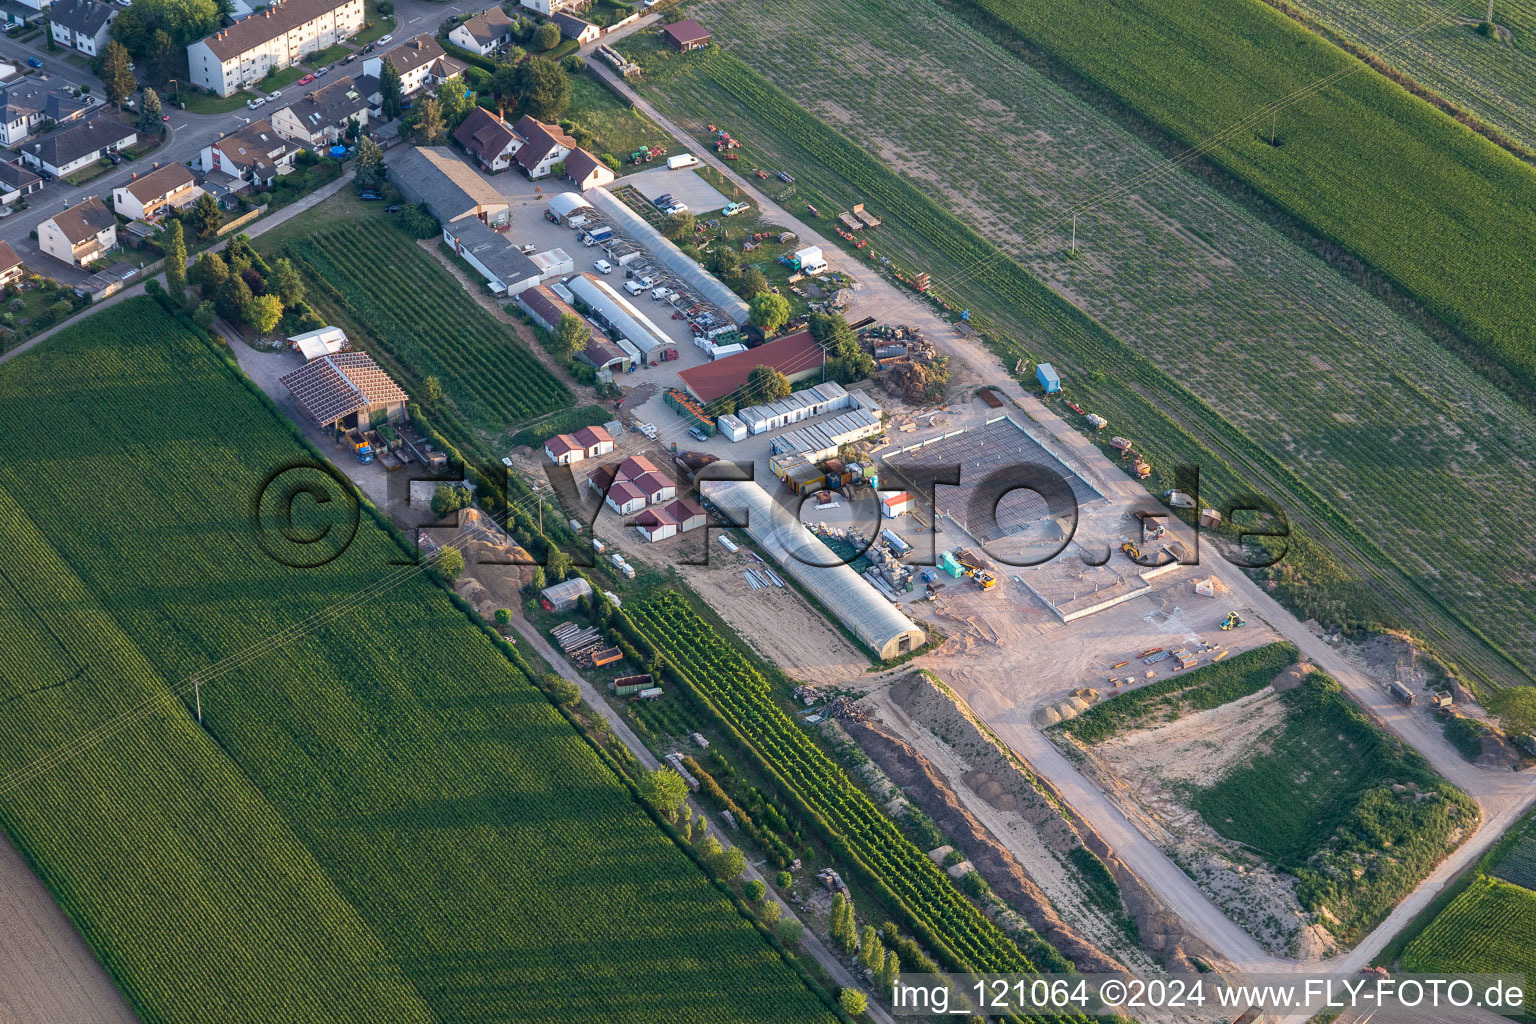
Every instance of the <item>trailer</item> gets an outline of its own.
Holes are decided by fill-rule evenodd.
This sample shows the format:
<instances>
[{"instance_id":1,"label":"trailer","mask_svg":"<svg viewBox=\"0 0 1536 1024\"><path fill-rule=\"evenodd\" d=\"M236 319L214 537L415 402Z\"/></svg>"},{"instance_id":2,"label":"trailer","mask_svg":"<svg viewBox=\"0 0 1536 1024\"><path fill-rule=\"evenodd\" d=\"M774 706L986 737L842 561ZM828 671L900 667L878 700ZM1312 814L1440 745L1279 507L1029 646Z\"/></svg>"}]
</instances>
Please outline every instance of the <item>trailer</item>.
<instances>
[{"instance_id":1,"label":"trailer","mask_svg":"<svg viewBox=\"0 0 1536 1024\"><path fill-rule=\"evenodd\" d=\"M1061 380L1051 363L1040 363L1037 367L1037 379L1047 395L1060 393L1062 389Z\"/></svg>"},{"instance_id":2,"label":"trailer","mask_svg":"<svg viewBox=\"0 0 1536 1024\"><path fill-rule=\"evenodd\" d=\"M1412 706L1415 702L1415 695L1411 689L1399 681L1394 681L1389 688L1391 695L1402 704L1408 706Z\"/></svg>"},{"instance_id":3,"label":"trailer","mask_svg":"<svg viewBox=\"0 0 1536 1024\"><path fill-rule=\"evenodd\" d=\"M614 236L614 231L612 227L606 225L602 225L593 228L588 232L588 236L596 243L601 243L610 239Z\"/></svg>"}]
</instances>

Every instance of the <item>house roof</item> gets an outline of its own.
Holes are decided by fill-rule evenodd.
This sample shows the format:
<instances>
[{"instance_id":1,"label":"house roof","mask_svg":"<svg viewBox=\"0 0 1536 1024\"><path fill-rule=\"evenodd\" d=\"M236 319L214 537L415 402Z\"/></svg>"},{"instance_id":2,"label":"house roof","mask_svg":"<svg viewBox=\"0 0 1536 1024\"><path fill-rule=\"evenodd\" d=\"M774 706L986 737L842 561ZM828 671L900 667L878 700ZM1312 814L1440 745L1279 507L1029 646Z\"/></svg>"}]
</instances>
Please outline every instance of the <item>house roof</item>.
<instances>
[{"instance_id":1,"label":"house roof","mask_svg":"<svg viewBox=\"0 0 1536 1024\"><path fill-rule=\"evenodd\" d=\"M482 208L506 209L508 201L473 168L446 147L408 147L390 160L391 179L410 195L418 196L420 201L425 202L440 221L448 223L473 215Z\"/></svg>"},{"instance_id":2,"label":"house roof","mask_svg":"<svg viewBox=\"0 0 1536 1024\"><path fill-rule=\"evenodd\" d=\"M578 148L572 151L565 161L565 173L574 181L580 183L585 179L595 170L610 170L586 150Z\"/></svg>"},{"instance_id":3,"label":"house roof","mask_svg":"<svg viewBox=\"0 0 1536 1024\"><path fill-rule=\"evenodd\" d=\"M26 150L35 155L44 163L58 167L102 150L110 146L123 144L136 137L134 129L110 116L99 116L83 123L71 125L48 134L38 141L25 144Z\"/></svg>"},{"instance_id":4,"label":"house roof","mask_svg":"<svg viewBox=\"0 0 1536 1024\"><path fill-rule=\"evenodd\" d=\"M23 261L14 251L8 242L0 241L0 273L7 273L21 265Z\"/></svg>"},{"instance_id":5,"label":"house roof","mask_svg":"<svg viewBox=\"0 0 1536 1024\"><path fill-rule=\"evenodd\" d=\"M6 161L0 161L0 184L12 190L19 190L41 181L41 177L35 173L19 164Z\"/></svg>"},{"instance_id":6,"label":"house roof","mask_svg":"<svg viewBox=\"0 0 1536 1024\"><path fill-rule=\"evenodd\" d=\"M50 22L64 27L73 32L93 37L115 17L117 11L106 4L91 0L57 0L48 10L47 17Z\"/></svg>"},{"instance_id":7,"label":"house roof","mask_svg":"<svg viewBox=\"0 0 1536 1024\"><path fill-rule=\"evenodd\" d=\"M60 231L73 246L91 238L116 223L115 217L100 198L93 196L51 218Z\"/></svg>"},{"instance_id":8,"label":"house roof","mask_svg":"<svg viewBox=\"0 0 1536 1024\"><path fill-rule=\"evenodd\" d=\"M752 370L759 365L769 366L789 376L821 365L823 351L809 331L800 331L755 348L681 371L679 377L690 392L701 402L708 403L737 391L746 384Z\"/></svg>"},{"instance_id":9,"label":"house roof","mask_svg":"<svg viewBox=\"0 0 1536 1024\"><path fill-rule=\"evenodd\" d=\"M577 143L558 126L543 123L525 114L513 129L525 142L516 155L517 162L526 169L533 169L557 147L572 150L577 149Z\"/></svg>"},{"instance_id":10,"label":"house roof","mask_svg":"<svg viewBox=\"0 0 1536 1024\"><path fill-rule=\"evenodd\" d=\"M451 68L454 73L462 72L462 67L458 62L447 59L445 51L431 34L423 33L391 49L380 55L381 60L388 60L399 74L404 75L436 60L442 59L447 67Z\"/></svg>"},{"instance_id":11,"label":"house roof","mask_svg":"<svg viewBox=\"0 0 1536 1024\"><path fill-rule=\"evenodd\" d=\"M308 93L286 108L310 135L330 127L339 127L369 107L367 95L359 85L349 76L344 76Z\"/></svg>"},{"instance_id":12,"label":"house roof","mask_svg":"<svg viewBox=\"0 0 1536 1024\"><path fill-rule=\"evenodd\" d=\"M614 444L614 438L601 426L586 426L577 431L573 436L575 441L585 447L589 447L602 443Z\"/></svg>"},{"instance_id":13,"label":"house roof","mask_svg":"<svg viewBox=\"0 0 1536 1024\"><path fill-rule=\"evenodd\" d=\"M222 62L281 36L295 28L343 6L351 0L277 0L263 11L207 36L202 41Z\"/></svg>"},{"instance_id":14,"label":"house roof","mask_svg":"<svg viewBox=\"0 0 1536 1024\"><path fill-rule=\"evenodd\" d=\"M683 497L672 502L666 506L664 511L680 524L696 516L706 515L706 511L701 504L689 497Z\"/></svg>"},{"instance_id":15,"label":"house roof","mask_svg":"<svg viewBox=\"0 0 1536 1024\"><path fill-rule=\"evenodd\" d=\"M73 96L61 88L49 87L29 80L15 82L0 88L0 122L9 123L31 116L43 116L56 121L62 121L90 106L85 99Z\"/></svg>"},{"instance_id":16,"label":"house roof","mask_svg":"<svg viewBox=\"0 0 1536 1024\"><path fill-rule=\"evenodd\" d=\"M128 192L141 203L157 199L178 189L196 183L193 174L184 164L177 162L167 164L146 174L136 176L118 187Z\"/></svg>"},{"instance_id":17,"label":"house roof","mask_svg":"<svg viewBox=\"0 0 1536 1024\"><path fill-rule=\"evenodd\" d=\"M620 463L615 472L617 478L625 480L635 479L646 474L659 472L658 468L646 456L630 456Z\"/></svg>"},{"instance_id":18,"label":"house roof","mask_svg":"<svg viewBox=\"0 0 1536 1024\"><path fill-rule=\"evenodd\" d=\"M537 265L502 233L492 230L477 218L467 218L449 227L457 239L460 251L473 257L499 279L504 286L511 288L540 279L541 273Z\"/></svg>"},{"instance_id":19,"label":"house roof","mask_svg":"<svg viewBox=\"0 0 1536 1024\"><path fill-rule=\"evenodd\" d=\"M545 443L546 450L553 455L557 456L580 450L584 451L585 447L571 434L561 434L548 439Z\"/></svg>"},{"instance_id":20,"label":"house roof","mask_svg":"<svg viewBox=\"0 0 1536 1024\"><path fill-rule=\"evenodd\" d=\"M560 28L564 36L568 38L577 38L588 30L596 28L594 24L578 17L564 12L556 12L551 18Z\"/></svg>"},{"instance_id":21,"label":"house roof","mask_svg":"<svg viewBox=\"0 0 1536 1024\"><path fill-rule=\"evenodd\" d=\"M882 503L889 507L893 507L910 502L914 500L911 495L906 492L898 492L882 499Z\"/></svg>"},{"instance_id":22,"label":"house roof","mask_svg":"<svg viewBox=\"0 0 1536 1024\"><path fill-rule=\"evenodd\" d=\"M587 481L601 491L606 491L615 479L615 472L610 467L598 467L587 474Z\"/></svg>"},{"instance_id":23,"label":"house roof","mask_svg":"<svg viewBox=\"0 0 1536 1024\"><path fill-rule=\"evenodd\" d=\"M627 353L620 347L599 334L594 332L589 339L582 354L586 361L595 367L602 368L628 357Z\"/></svg>"},{"instance_id":24,"label":"house roof","mask_svg":"<svg viewBox=\"0 0 1536 1024\"><path fill-rule=\"evenodd\" d=\"M355 412L366 412L375 406L408 401L408 395L363 351L346 351L327 355L311 361L280 379L316 423L325 425Z\"/></svg>"},{"instance_id":25,"label":"house roof","mask_svg":"<svg viewBox=\"0 0 1536 1024\"><path fill-rule=\"evenodd\" d=\"M518 299L531 309L538 318L547 324L556 325L563 314L576 314L573 309L545 286L537 285L518 294Z\"/></svg>"},{"instance_id":26,"label":"house roof","mask_svg":"<svg viewBox=\"0 0 1536 1024\"><path fill-rule=\"evenodd\" d=\"M236 166L265 172L275 171L277 162L294 148L276 132L269 120L263 118L228 135L213 144L225 158Z\"/></svg>"},{"instance_id":27,"label":"house roof","mask_svg":"<svg viewBox=\"0 0 1536 1024\"><path fill-rule=\"evenodd\" d=\"M466 20L461 25L479 45L484 46L492 44L506 37L510 32L512 21L500 7L490 7L480 14Z\"/></svg>"},{"instance_id":28,"label":"house roof","mask_svg":"<svg viewBox=\"0 0 1536 1024\"><path fill-rule=\"evenodd\" d=\"M679 45L710 39L710 33L695 19L686 19L664 27L663 33Z\"/></svg>"},{"instance_id":29,"label":"house roof","mask_svg":"<svg viewBox=\"0 0 1536 1024\"><path fill-rule=\"evenodd\" d=\"M454 133L454 138L473 155L482 157L499 155L511 145L520 141L510 124L495 113L477 105Z\"/></svg>"},{"instance_id":30,"label":"house roof","mask_svg":"<svg viewBox=\"0 0 1536 1024\"><path fill-rule=\"evenodd\" d=\"M607 499L616 505L622 506L636 500L645 501L647 495L634 485L627 481L620 481L613 484L607 491Z\"/></svg>"},{"instance_id":31,"label":"house roof","mask_svg":"<svg viewBox=\"0 0 1536 1024\"><path fill-rule=\"evenodd\" d=\"M634 485L641 489L648 496L658 494L664 489L671 488L675 490L676 482L658 472L651 472L644 474L633 480Z\"/></svg>"},{"instance_id":32,"label":"house roof","mask_svg":"<svg viewBox=\"0 0 1536 1024\"><path fill-rule=\"evenodd\" d=\"M675 527L679 525L679 521L665 509L650 508L640 513L634 520L634 524L641 527L654 528L666 526L671 526Z\"/></svg>"}]
</instances>

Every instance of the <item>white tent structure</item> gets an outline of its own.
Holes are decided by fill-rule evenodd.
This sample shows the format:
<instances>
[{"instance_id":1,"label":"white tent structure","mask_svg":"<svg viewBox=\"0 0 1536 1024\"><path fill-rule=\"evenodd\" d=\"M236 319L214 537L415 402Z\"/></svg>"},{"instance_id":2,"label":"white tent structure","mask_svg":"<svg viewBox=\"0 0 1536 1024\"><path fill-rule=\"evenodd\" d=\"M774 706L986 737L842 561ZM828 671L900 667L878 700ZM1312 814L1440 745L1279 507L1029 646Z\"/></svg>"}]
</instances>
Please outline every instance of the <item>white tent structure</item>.
<instances>
[{"instance_id":1,"label":"white tent structure","mask_svg":"<svg viewBox=\"0 0 1536 1024\"><path fill-rule=\"evenodd\" d=\"M925 644L926 634L867 581L820 541L788 510L775 502L763 488L751 481L706 480L700 483L701 493L735 521L744 524L744 530L792 576L884 660L896 658Z\"/></svg>"},{"instance_id":2,"label":"white tent structure","mask_svg":"<svg viewBox=\"0 0 1536 1024\"><path fill-rule=\"evenodd\" d=\"M578 192L563 192L553 197L548 204L548 209L563 221L584 209L590 210L593 206Z\"/></svg>"},{"instance_id":3,"label":"white tent structure","mask_svg":"<svg viewBox=\"0 0 1536 1024\"><path fill-rule=\"evenodd\" d=\"M308 361L347 350L350 346L343 329L335 326L328 326L288 338L290 347L297 351Z\"/></svg>"}]
</instances>

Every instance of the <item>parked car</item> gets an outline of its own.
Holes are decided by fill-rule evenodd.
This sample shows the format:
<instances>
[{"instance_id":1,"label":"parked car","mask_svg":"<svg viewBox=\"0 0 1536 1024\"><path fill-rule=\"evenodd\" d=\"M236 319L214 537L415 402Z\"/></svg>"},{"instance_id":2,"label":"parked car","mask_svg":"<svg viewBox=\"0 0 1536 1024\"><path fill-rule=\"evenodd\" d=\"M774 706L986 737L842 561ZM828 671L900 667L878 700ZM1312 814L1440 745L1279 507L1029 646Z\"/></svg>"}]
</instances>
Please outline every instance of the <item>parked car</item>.
<instances>
[{"instance_id":1,"label":"parked car","mask_svg":"<svg viewBox=\"0 0 1536 1024\"><path fill-rule=\"evenodd\" d=\"M44 65L42 60L34 56L27 58L27 64L34 69L42 69Z\"/></svg>"},{"instance_id":2,"label":"parked car","mask_svg":"<svg viewBox=\"0 0 1536 1024\"><path fill-rule=\"evenodd\" d=\"M386 212L391 214L400 212L401 207L397 204L393 204L385 208Z\"/></svg>"},{"instance_id":3,"label":"parked car","mask_svg":"<svg viewBox=\"0 0 1536 1024\"><path fill-rule=\"evenodd\" d=\"M698 427L690 427L689 431L690 435L699 441L708 441L708 435Z\"/></svg>"},{"instance_id":4,"label":"parked car","mask_svg":"<svg viewBox=\"0 0 1536 1024\"><path fill-rule=\"evenodd\" d=\"M359 192L359 197L361 201L378 201L382 200L382 196L379 192L371 190L364 190Z\"/></svg>"},{"instance_id":5,"label":"parked car","mask_svg":"<svg viewBox=\"0 0 1536 1024\"><path fill-rule=\"evenodd\" d=\"M248 109L255 110L264 105L267 101L265 97L258 96L248 101L246 105Z\"/></svg>"},{"instance_id":6,"label":"parked car","mask_svg":"<svg viewBox=\"0 0 1536 1024\"><path fill-rule=\"evenodd\" d=\"M624 283L624 288L632 295L637 296L645 290L643 286L636 280L629 280Z\"/></svg>"},{"instance_id":7,"label":"parked car","mask_svg":"<svg viewBox=\"0 0 1536 1024\"><path fill-rule=\"evenodd\" d=\"M13 23L7 25L4 30L7 36L15 36L20 34L21 30L21 26Z\"/></svg>"},{"instance_id":8,"label":"parked car","mask_svg":"<svg viewBox=\"0 0 1536 1024\"><path fill-rule=\"evenodd\" d=\"M581 238L581 242L584 246L591 247L597 244L596 240L589 234L584 234Z\"/></svg>"},{"instance_id":9,"label":"parked car","mask_svg":"<svg viewBox=\"0 0 1536 1024\"><path fill-rule=\"evenodd\" d=\"M315 78L322 77L329 73L330 67L328 66L324 66L315 71Z\"/></svg>"},{"instance_id":10,"label":"parked car","mask_svg":"<svg viewBox=\"0 0 1536 1024\"><path fill-rule=\"evenodd\" d=\"M387 44L392 41L392 34L387 34L377 40L374 46L382 46Z\"/></svg>"},{"instance_id":11,"label":"parked car","mask_svg":"<svg viewBox=\"0 0 1536 1024\"><path fill-rule=\"evenodd\" d=\"M308 74L299 79L297 84L301 86L306 85L314 81L316 76L313 74Z\"/></svg>"},{"instance_id":12,"label":"parked car","mask_svg":"<svg viewBox=\"0 0 1536 1024\"><path fill-rule=\"evenodd\" d=\"M613 265L605 259L597 259L594 264L595 269L602 274L610 274L614 269Z\"/></svg>"},{"instance_id":13,"label":"parked car","mask_svg":"<svg viewBox=\"0 0 1536 1024\"><path fill-rule=\"evenodd\" d=\"M347 65L351 63L357 59L358 55L357 53L350 53L340 61L340 64Z\"/></svg>"},{"instance_id":14,"label":"parked car","mask_svg":"<svg viewBox=\"0 0 1536 1024\"><path fill-rule=\"evenodd\" d=\"M678 202L664 209L663 212L669 216L673 216L689 211L686 204Z\"/></svg>"},{"instance_id":15,"label":"parked car","mask_svg":"<svg viewBox=\"0 0 1536 1024\"><path fill-rule=\"evenodd\" d=\"M654 300L660 301L664 301L671 297L672 293L668 288L663 286L652 289L651 296Z\"/></svg>"},{"instance_id":16,"label":"parked car","mask_svg":"<svg viewBox=\"0 0 1536 1024\"><path fill-rule=\"evenodd\" d=\"M36 171L46 183L55 180L55 176L52 172L41 168Z\"/></svg>"},{"instance_id":17,"label":"parked car","mask_svg":"<svg viewBox=\"0 0 1536 1024\"><path fill-rule=\"evenodd\" d=\"M674 202L674 198L671 193L666 193L652 200L653 204L659 208L664 208Z\"/></svg>"},{"instance_id":18,"label":"parked car","mask_svg":"<svg viewBox=\"0 0 1536 1024\"><path fill-rule=\"evenodd\" d=\"M277 90L267 95L266 99L274 102L280 99L282 95L282 90Z\"/></svg>"}]
</instances>

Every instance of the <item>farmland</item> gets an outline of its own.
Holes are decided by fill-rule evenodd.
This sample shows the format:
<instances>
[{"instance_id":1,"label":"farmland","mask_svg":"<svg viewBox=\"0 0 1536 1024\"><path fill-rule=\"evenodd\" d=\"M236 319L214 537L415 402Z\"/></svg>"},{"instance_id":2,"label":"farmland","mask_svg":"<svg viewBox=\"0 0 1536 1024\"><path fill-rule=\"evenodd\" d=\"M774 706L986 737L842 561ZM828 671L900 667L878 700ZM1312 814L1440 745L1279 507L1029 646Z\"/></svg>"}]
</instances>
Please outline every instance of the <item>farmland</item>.
<instances>
[{"instance_id":1,"label":"farmland","mask_svg":"<svg viewBox=\"0 0 1536 1024\"><path fill-rule=\"evenodd\" d=\"M1530 938L1536 931L1536 891L1484 876L1477 879L1405 950L1401 960L1404 970L1420 972L1519 973L1527 977L1527 993L1531 991L1529 979L1536 976L1536 945ZM1536 1019L1527 999L1526 1022Z\"/></svg>"},{"instance_id":2,"label":"farmland","mask_svg":"<svg viewBox=\"0 0 1536 1024\"><path fill-rule=\"evenodd\" d=\"M351 547L319 569L290 568L269 558L251 534L266 536L272 520L249 521L253 497L269 472L308 457L286 424L211 349L143 298L75 326L1 370L0 521L13 567L0 608L7 666L0 679L0 821L50 886L144 1021L543 1021L598 1014L615 1021L830 1020L821 1002L640 807L614 773L530 683L519 659L496 648L425 575L389 569L405 552L365 509ZM228 670L201 687L202 726L174 682L222 661ZM94 746L77 741L146 702L150 713ZM74 754L37 773L26 767L62 746ZM251 646L303 622L284 646Z\"/></svg>"},{"instance_id":3,"label":"farmland","mask_svg":"<svg viewBox=\"0 0 1536 1024\"><path fill-rule=\"evenodd\" d=\"M452 405L452 411L433 410L456 433L482 437L497 436L514 424L570 405L571 393L510 330L499 324L466 297L457 282L406 235L378 217L357 220L286 241L282 249L317 286L313 297L324 307L334 307L360 330L361 345L398 378L409 393L420 396L423 379L436 375Z\"/></svg>"},{"instance_id":4,"label":"farmland","mask_svg":"<svg viewBox=\"0 0 1536 1024\"><path fill-rule=\"evenodd\" d=\"M1528 413L1441 347L1418 325L1192 175L1176 174L1141 180L1121 199L1082 212L1076 258L1067 253L1071 206L1158 165L1158 151L940 6L921 0L911 6L879 11L844 2L808 10L711 5L706 12L728 52L653 62L642 88L669 114L692 129L723 122L745 143L743 162L788 169L800 179L798 196L826 211L864 200L886 223L868 236L874 251L933 274L941 293L978 314L1007 361L1047 357L1067 368L1075 398L1143 441L1161 489L1174 462L1199 463L1204 487L1217 496L1234 491L1238 474L1283 505L1291 519L1344 562L1318 575L1302 614L1347 622L1347 608L1382 601L1473 677L1490 686L1526 677L1522 657L1536 651L1536 618L1507 616L1497 639L1486 632L1482 611L1490 597L1511 608L1536 566L1500 509L1536 499L1527 453L1536 448L1536 425ZM1449 474L1463 483L1456 504L1431 500ZM1011 247L1023 265L1004 259L965 223ZM791 94L807 98L821 122L796 107ZM773 77L783 93L756 75L742 61ZM878 94L867 87L871 72L881 75ZM893 175L874 154L903 171Z\"/></svg>"},{"instance_id":5,"label":"farmland","mask_svg":"<svg viewBox=\"0 0 1536 1024\"><path fill-rule=\"evenodd\" d=\"M1396 68L1530 148L1536 148L1536 6L1526 0L1495 3L1495 21L1511 32L1510 38L1490 39L1479 32L1477 22L1484 14L1482 5L1465 5L1458 9L1418 0L1299 0L1294 6L1383 57Z\"/></svg>"},{"instance_id":6,"label":"farmland","mask_svg":"<svg viewBox=\"0 0 1536 1024\"><path fill-rule=\"evenodd\" d=\"M953 968L980 971L1028 972L1034 968L1017 945L974 907L945 876L846 775L774 701L768 682L742 653L728 643L674 591L660 591L627 603L625 608L648 639L657 646L691 692L743 746L754 753L769 774L806 817L821 824L832 847L857 867L891 912L904 920L926 947Z\"/></svg>"}]
</instances>

